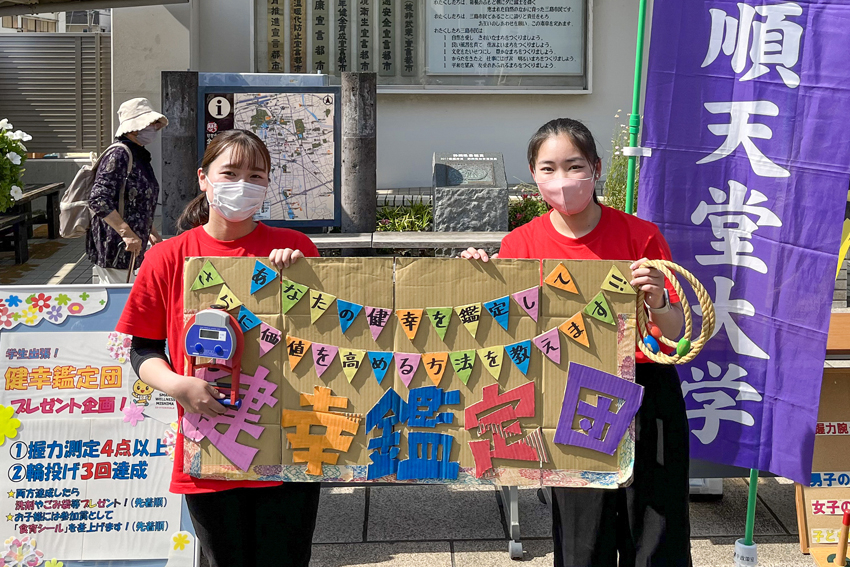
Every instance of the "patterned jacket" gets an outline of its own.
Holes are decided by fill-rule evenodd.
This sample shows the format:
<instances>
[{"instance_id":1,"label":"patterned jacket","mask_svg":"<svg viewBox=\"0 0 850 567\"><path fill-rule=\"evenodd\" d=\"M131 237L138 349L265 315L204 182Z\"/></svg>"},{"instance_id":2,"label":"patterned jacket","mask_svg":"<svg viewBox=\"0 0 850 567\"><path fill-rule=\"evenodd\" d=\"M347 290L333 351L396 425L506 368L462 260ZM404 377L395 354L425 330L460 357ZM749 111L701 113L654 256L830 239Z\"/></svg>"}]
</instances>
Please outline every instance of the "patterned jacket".
<instances>
[{"instance_id":1,"label":"patterned jacket","mask_svg":"<svg viewBox=\"0 0 850 567\"><path fill-rule=\"evenodd\" d=\"M101 160L89 200L89 207L94 213L87 236L86 248L88 257L94 264L106 268L127 269L131 258L124 250L123 238L102 219L108 214L119 209L119 190L127 173L128 163L127 153L122 148L112 148ZM119 140L131 149L133 156L133 168L127 180L125 190L124 220L142 241L142 250L137 257L135 268L141 266L152 225L159 192L159 186L152 167L150 153L143 147L122 136Z\"/></svg>"}]
</instances>

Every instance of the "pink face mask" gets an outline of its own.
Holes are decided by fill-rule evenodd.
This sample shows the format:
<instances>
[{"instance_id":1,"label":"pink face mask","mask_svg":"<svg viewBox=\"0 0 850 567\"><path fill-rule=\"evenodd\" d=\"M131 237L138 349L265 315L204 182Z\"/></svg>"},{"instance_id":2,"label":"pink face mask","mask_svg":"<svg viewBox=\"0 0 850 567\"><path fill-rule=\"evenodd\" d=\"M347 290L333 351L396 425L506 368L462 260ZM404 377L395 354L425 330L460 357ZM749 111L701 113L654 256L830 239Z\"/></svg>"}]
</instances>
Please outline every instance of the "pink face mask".
<instances>
[{"instance_id":1,"label":"pink face mask","mask_svg":"<svg viewBox=\"0 0 850 567\"><path fill-rule=\"evenodd\" d=\"M585 209L592 199L595 183L593 175L588 179L558 178L537 182L543 200L559 212L565 215L573 215L579 213Z\"/></svg>"}]
</instances>

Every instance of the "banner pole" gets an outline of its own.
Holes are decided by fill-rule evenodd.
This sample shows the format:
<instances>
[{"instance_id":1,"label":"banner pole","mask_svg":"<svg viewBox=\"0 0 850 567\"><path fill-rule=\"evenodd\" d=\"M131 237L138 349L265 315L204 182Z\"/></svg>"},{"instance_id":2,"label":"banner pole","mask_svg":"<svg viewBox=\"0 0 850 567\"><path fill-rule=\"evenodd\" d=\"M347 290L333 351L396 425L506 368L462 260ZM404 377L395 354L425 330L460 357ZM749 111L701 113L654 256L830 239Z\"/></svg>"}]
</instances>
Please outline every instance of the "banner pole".
<instances>
[{"instance_id":1,"label":"banner pole","mask_svg":"<svg viewBox=\"0 0 850 567\"><path fill-rule=\"evenodd\" d=\"M753 545L753 539L755 515L755 511L757 496L757 490L759 471L756 469L750 469L750 483L749 487L745 534L745 545Z\"/></svg>"},{"instance_id":2,"label":"banner pole","mask_svg":"<svg viewBox=\"0 0 850 567\"><path fill-rule=\"evenodd\" d=\"M640 128L640 107L641 83L644 43L644 37L647 0L640 0L639 8L635 63L635 68L632 109L629 119L629 147L637 147ZM637 156L630 154L628 162L625 213L634 214L634 191Z\"/></svg>"}]
</instances>

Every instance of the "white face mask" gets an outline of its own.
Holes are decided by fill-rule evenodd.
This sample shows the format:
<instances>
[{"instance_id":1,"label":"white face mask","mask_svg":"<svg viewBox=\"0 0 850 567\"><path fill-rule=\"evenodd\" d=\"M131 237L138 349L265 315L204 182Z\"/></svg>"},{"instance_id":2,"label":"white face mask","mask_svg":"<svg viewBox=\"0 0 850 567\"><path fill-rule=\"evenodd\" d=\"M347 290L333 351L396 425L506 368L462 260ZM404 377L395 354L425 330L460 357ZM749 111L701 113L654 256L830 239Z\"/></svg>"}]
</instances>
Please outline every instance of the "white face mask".
<instances>
[{"instance_id":1,"label":"white face mask","mask_svg":"<svg viewBox=\"0 0 850 567\"><path fill-rule=\"evenodd\" d=\"M239 222L251 218L264 202L267 187L242 181L234 182L218 182L210 183L213 189L210 201L210 207L227 220L233 222Z\"/></svg>"},{"instance_id":2,"label":"white face mask","mask_svg":"<svg viewBox=\"0 0 850 567\"><path fill-rule=\"evenodd\" d=\"M145 128L137 132L135 136L138 144L144 146L149 144L153 142L156 138L157 130L154 125L150 125Z\"/></svg>"}]
</instances>

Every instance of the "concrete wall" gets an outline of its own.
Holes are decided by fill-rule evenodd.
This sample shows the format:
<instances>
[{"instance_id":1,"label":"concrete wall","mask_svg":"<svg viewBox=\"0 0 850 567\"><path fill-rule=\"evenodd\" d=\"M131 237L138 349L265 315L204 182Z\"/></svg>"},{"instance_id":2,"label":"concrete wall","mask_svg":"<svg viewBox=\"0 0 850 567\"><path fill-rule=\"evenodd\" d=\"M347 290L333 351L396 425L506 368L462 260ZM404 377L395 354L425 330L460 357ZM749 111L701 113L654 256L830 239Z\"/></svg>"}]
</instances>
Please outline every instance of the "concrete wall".
<instances>
[{"instance_id":1,"label":"concrete wall","mask_svg":"<svg viewBox=\"0 0 850 567\"><path fill-rule=\"evenodd\" d=\"M550 95L500 95L378 94L378 188L431 186L431 160L433 152L499 152L504 154L509 183L531 180L525 158L527 141L538 127L550 119L567 116L584 121L596 137L605 166L611 154L610 139L616 125L626 123L631 99L637 13L637 3L618 0L593 0L592 94ZM251 26L254 15L251 0L193 0L189 6L116 9L113 14L114 109L124 100L133 96L148 96L155 105L159 105L160 71L191 68L206 72L254 72Z\"/></svg>"},{"instance_id":2,"label":"concrete wall","mask_svg":"<svg viewBox=\"0 0 850 567\"><path fill-rule=\"evenodd\" d=\"M113 9L112 15L112 49L113 133L118 127L117 111L121 103L131 98L142 97L148 98L155 109L160 110L161 70L184 70L190 67L190 50L191 6L179 5ZM152 161L157 177L161 179L161 157L160 142L159 138L147 148L152 152Z\"/></svg>"}]
</instances>

